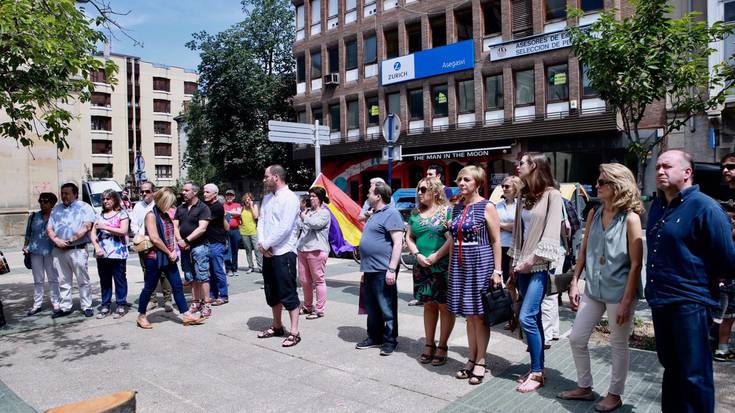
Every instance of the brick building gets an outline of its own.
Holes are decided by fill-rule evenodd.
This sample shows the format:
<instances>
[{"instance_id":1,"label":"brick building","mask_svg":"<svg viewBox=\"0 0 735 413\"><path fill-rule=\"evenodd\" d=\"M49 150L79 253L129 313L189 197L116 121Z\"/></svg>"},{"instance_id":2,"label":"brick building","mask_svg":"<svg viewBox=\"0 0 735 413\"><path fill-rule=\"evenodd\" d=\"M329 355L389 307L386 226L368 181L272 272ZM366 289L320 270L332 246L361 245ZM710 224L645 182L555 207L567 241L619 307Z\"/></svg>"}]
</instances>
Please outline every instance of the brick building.
<instances>
[{"instance_id":1,"label":"brick building","mask_svg":"<svg viewBox=\"0 0 735 413\"><path fill-rule=\"evenodd\" d=\"M588 25L598 19L601 9L613 7L629 13L628 6L617 0L294 0L297 34L293 49L297 64L297 93L292 102L300 123L318 120L331 128L331 145L322 147L322 170L354 199L363 201L370 177L386 175L387 163L380 156L385 143L380 131L388 113L395 113L401 120L402 161L393 164L393 188L415 186L429 164L443 165L449 185L463 165L474 164L485 167L491 186L513 171L520 152L530 150L550 153L558 181L594 182L600 162L623 161L627 153L613 113L589 86L579 61L571 54L564 28L572 24ZM577 22L567 18L566 6L580 7L586 14ZM293 156L302 159L314 158L311 148L296 147ZM652 127L665 118L654 115Z\"/></svg>"}]
</instances>

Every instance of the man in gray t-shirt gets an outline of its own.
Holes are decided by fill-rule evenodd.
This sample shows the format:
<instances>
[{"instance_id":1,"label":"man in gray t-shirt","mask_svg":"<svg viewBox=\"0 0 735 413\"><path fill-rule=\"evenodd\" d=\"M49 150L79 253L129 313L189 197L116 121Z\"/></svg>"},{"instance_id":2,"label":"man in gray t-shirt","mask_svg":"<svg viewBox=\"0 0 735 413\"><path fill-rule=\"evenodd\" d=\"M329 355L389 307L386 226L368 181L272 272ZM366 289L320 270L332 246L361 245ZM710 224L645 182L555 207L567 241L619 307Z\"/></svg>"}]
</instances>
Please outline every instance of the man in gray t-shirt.
<instances>
[{"instance_id":1,"label":"man in gray t-shirt","mask_svg":"<svg viewBox=\"0 0 735 413\"><path fill-rule=\"evenodd\" d=\"M356 349L365 349L379 346L381 350L380 354L386 356L391 355L397 345L398 330L397 325L397 299L396 276L402 245L404 226L403 219L398 211L390 206L391 190L386 184L373 185L368 194L368 200L374 213L369 217L365 225L360 244L361 263L360 268L363 273L364 303L368 317L367 322L368 337L356 345Z\"/></svg>"}]
</instances>

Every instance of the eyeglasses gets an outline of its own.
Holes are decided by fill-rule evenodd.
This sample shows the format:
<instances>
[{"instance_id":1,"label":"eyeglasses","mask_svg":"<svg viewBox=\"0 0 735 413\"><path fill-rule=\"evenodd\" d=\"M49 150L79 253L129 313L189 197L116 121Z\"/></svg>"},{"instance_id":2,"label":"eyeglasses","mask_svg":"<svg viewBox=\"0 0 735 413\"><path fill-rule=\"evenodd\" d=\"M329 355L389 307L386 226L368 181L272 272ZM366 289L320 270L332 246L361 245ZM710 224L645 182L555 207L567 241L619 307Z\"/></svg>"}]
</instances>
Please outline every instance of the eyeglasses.
<instances>
[{"instance_id":1,"label":"eyeglasses","mask_svg":"<svg viewBox=\"0 0 735 413\"><path fill-rule=\"evenodd\" d=\"M38 202L41 203L51 203L51 201L47 199L39 199Z\"/></svg>"},{"instance_id":2,"label":"eyeglasses","mask_svg":"<svg viewBox=\"0 0 735 413\"><path fill-rule=\"evenodd\" d=\"M614 183L613 182L609 180L599 179L597 181L597 186L601 187L610 184Z\"/></svg>"},{"instance_id":3,"label":"eyeglasses","mask_svg":"<svg viewBox=\"0 0 735 413\"><path fill-rule=\"evenodd\" d=\"M141 190L140 193L143 194L143 195L152 193L152 191L150 190Z\"/></svg>"},{"instance_id":4,"label":"eyeglasses","mask_svg":"<svg viewBox=\"0 0 735 413\"><path fill-rule=\"evenodd\" d=\"M728 163L728 164L721 165L723 170L726 169L729 171L735 170L735 164Z\"/></svg>"},{"instance_id":5,"label":"eyeglasses","mask_svg":"<svg viewBox=\"0 0 735 413\"><path fill-rule=\"evenodd\" d=\"M427 192L428 188L426 187L421 187L418 189L419 193L423 194Z\"/></svg>"}]
</instances>

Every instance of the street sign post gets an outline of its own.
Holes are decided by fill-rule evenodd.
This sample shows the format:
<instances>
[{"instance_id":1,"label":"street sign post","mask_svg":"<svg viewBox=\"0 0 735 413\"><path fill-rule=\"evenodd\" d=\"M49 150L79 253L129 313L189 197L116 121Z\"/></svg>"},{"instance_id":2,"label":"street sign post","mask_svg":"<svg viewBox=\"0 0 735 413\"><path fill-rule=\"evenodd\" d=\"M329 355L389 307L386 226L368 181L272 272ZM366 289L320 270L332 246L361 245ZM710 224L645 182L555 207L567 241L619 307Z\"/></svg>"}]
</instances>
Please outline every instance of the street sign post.
<instances>
[{"instance_id":1,"label":"street sign post","mask_svg":"<svg viewBox=\"0 0 735 413\"><path fill-rule=\"evenodd\" d=\"M330 144L329 131L328 127L319 125L318 119L314 124L297 123L293 122L269 121L268 124L269 127L268 138L271 142L280 142L300 144L313 144L315 148L315 162L316 176L318 177L321 169L320 146Z\"/></svg>"},{"instance_id":2,"label":"street sign post","mask_svg":"<svg viewBox=\"0 0 735 413\"><path fill-rule=\"evenodd\" d=\"M384 122L383 127L383 136L388 145L388 172L387 183L389 187L392 185L392 172L393 150L394 144L400 135L401 122L398 115L390 113Z\"/></svg>"},{"instance_id":3,"label":"street sign post","mask_svg":"<svg viewBox=\"0 0 735 413\"><path fill-rule=\"evenodd\" d=\"M146 179L144 168L145 170L145 162L143 156L138 152L135 159L135 169L134 173L136 184L139 186L142 181Z\"/></svg>"}]
</instances>

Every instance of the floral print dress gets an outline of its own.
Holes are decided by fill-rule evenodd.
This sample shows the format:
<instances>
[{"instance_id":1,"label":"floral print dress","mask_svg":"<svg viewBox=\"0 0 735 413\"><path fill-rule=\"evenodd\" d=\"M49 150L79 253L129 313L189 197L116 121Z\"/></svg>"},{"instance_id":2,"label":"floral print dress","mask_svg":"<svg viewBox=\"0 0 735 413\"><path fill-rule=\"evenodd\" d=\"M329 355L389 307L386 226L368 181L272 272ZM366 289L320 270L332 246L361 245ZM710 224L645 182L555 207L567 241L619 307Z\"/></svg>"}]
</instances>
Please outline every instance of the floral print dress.
<instances>
[{"instance_id":1,"label":"floral print dress","mask_svg":"<svg viewBox=\"0 0 735 413\"><path fill-rule=\"evenodd\" d=\"M411 227L411 231L416 245L420 254L427 257L437 251L446 241L446 235L451 217L451 211L448 207L442 206L430 217L424 218L418 213L414 212L409 219L408 223ZM416 263L413 268L414 298L420 302L427 303L446 304L449 259L448 255L428 267L423 267Z\"/></svg>"}]
</instances>

